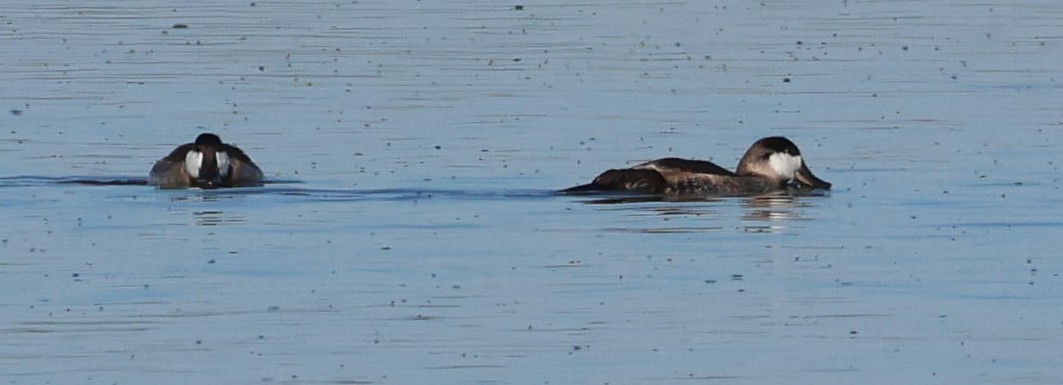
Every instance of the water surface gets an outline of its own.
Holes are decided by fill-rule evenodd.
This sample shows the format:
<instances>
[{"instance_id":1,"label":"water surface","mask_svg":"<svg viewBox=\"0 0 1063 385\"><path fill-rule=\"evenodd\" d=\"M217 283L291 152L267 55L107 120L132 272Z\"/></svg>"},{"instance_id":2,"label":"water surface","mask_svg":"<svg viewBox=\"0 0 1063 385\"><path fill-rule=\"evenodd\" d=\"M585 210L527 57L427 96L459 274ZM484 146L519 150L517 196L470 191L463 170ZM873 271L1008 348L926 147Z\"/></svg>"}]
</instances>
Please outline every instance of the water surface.
<instances>
[{"instance_id":1,"label":"water surface","mask_svg":"<svg viewBox=\"0 0 1063 385\"><path fill-rule=\"evenodd\" d=\"M554 2L529 3L364 1L63 3L15 0L0 8L0 90L0 212L0 335L0 376L8 383L372 383L632 384L669 383L1057 384L1063 380L1058 349L1063 340L1060 186L1062 8L1047 0L997 4L958 1ZM596 197L556 196L554 190L588 181L601 171L668 155L709 159L731 168L750 142L773 134L797 141L812 169L836 188L825 196L602 203ZM153 161L206 130L244 148L275 182L257 189L158 191L146 186L64 183L144 178Z\"/></svg>"}]
</instances>

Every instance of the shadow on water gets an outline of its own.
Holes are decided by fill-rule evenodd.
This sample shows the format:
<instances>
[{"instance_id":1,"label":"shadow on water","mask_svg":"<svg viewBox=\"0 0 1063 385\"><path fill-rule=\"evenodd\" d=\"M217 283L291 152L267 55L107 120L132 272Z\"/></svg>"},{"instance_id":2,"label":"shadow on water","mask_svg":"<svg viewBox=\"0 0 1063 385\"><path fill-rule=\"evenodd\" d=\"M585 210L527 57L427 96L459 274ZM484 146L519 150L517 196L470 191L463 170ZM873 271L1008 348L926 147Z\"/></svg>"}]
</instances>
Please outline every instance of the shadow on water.
<instances>
[{"instance_id":1,"label":"shadow on water","mask_svg":"<svg viewBox=\"0 0 1063 385\"><path fill-rule=\"evenodd\" d=\"M121 185L136 186L147 186L147 180L143 178L109 177L95 177L91 178L77 177L54 177L32 176L15 176L11 177L0 177L0 188L19 187L36 187L54 184L69 184L93 186L117 186Z\"/></svg>"},{"instance_id":2,"label":"shadow on water","mask_svg":"<svg viewBox=\"0 0 1063 385\"><path fill-rule=\"evenodd\" d=\"M593 194L564 194L554 190L475 190L402 188L380 189L318 189L295 186L303 182L295 180L273 180L262 187L232 188L210 190L192 189L157 191L175 202L217 202L235 198L256 196L293 199L298 202L416 202L425 200L481 201L533 200L567 198L573 202L596 206L599 210L622 212L634 216L659 217L668 222L666 226L602 229L613 232L670 233L712 232L726 229L719 223L707 223L703 220L715 221L721 217L720 212L739 207L743 213L740 220L759 223L739 225L746 232L777 232L785 228L779 223L806 220L802 215L807 207L815 205L815 198L830 196L826 191L786 191L769 195L733 197L682 195L674 196L621 193ZM0 177L0 188L18 187L79 186L133 186L142 189L152 189L145 179L116 177L57 177L19 176L15 177ZM244 222L246 218L234 218L216 210L195 211L196 224L207 226L225 225Z\"/></svg>"},{"instance_id":3,"label":"shadow on water","mask_svg":"<svg viewBox=\"0 0 1063 385\"><path fill-rule=\"evenodd\" d=\"M0 188L9 187L25 187L42 186L51 184L70 185L99 186L147 186L148 182L146 178L113 177L109 176L89 177L55 177L33 176L14 176L12 177L0 177ZM267 184L298 184L303 182L296 180L272 180L264 182Z\"/></svg>"},{"instance_id":4,"label":"shadow on water","mask_svg":"<svg viewBox=\"0 0 1063 385\"><path fill-rule=\"evenodd\" d=\"M239 196L271 195L303 198L308 201L412 201L436 198L445 198L461 200L482 200L523 198L528 199L553 197L557 195L554 190L520 190L476 191L453 189L427 189L405 188L356 190L338 189L320 189L292 187L303 182L296 180L272 180L265 182L266 186L260 187L230 188L212 190L190 189L168 190L175 193L188 192L194 193L175 195L173 199L177 201L214 201ZM27 187L44 187L52 185L111 186L148 186L147 180L143 178L105 177L63 177L18 176L14 177L0 177L0 188Z\"/></svg>"}]
</instances>

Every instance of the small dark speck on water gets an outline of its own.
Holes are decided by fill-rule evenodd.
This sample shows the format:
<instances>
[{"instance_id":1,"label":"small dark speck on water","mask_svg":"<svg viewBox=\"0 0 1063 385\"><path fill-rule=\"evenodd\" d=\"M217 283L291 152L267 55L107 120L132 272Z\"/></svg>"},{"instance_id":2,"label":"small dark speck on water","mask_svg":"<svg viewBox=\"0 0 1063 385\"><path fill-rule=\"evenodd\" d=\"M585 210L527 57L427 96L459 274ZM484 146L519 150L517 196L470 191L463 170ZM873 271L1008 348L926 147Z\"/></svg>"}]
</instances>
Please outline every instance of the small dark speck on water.
<instances>
[{"instance_id":1,"label":"small dark speck on water","mask_svg":"<svg viewBox=\"0 0 1063 385\"><path fill-rule=\"evenodd\" d=\"M175 24L171 27L174 29L187 29L188 27L188 25L186 24L182 24L178 23L180 24Z\"/></svg>"},{"instance_id":2,"label":"small dark speck on water","mask_svg":"<svg viewBox=\"0 0 1063 385\"><path fill-rule=\"evenodd\" d=\"M23 110L17 109L13 109L9 110L10 114L16 116L20 116L23 114Z\"/></svg>"},{"instance_id":3,"label":"small dark speck on water","mask_svg":"<svg viewBox=\"0 0 1063 385\"><path fill-rule=\"evenodd\" d=\"M519 11L524 9L524 6L522 5L516 5L515 4L514 9Z\"/></svg>"}]
</instances>

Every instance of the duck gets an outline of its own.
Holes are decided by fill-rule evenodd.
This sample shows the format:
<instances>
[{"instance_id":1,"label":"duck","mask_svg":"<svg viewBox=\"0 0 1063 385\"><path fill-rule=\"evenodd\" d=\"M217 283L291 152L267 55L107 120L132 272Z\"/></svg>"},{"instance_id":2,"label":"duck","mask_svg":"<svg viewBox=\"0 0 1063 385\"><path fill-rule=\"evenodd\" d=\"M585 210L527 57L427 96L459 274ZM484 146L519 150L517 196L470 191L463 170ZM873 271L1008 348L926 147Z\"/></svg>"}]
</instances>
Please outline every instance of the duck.
<instances>
[{"instance_id":1,"label":"duck","mask_svg":"<svg viewBox=\"0 0 1063 385\"><path fill-rule=\"evenodd\" d=\"M211 133L201 133L194 142L180 145L169 154L155 162L149 174L148 184L161 189L180 189L194 187L206 189L237 187L254 187L263 185L263 173L244 151L235 146L223 143L218 135Z\"/></svg>"},{"instance_id":2,"label":"duck","mask_svg":"<svg viewBox=\"0 0 1063 385\"><path fill-rule=\"evenodd\" d=\"M565 194L585 194L607 192L626 192L659 195L754 196L786 191L794 189L806 191L829 190L832 184L819 178L812 173L797 146L789 139L779 136L761 138L753 143L741 158L737 168L734 172L709 161L669 157L658 159L624 169L610 169L600 174L590 183L567 188L559 192Z\"/></svg>"}]
</instances>

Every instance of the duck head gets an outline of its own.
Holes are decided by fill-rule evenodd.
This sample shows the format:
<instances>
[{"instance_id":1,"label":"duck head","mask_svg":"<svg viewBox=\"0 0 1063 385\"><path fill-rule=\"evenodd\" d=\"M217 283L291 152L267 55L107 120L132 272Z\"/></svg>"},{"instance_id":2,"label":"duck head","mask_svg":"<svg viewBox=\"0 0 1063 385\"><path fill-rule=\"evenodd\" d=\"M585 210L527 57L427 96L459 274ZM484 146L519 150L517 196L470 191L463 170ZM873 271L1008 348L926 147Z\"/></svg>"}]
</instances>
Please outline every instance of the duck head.
<instances>
[{"instance_id":1,"label":"duck head","mask_svg":"<svg viewBox=\"0 0 1063 385\"><path fill-rule=\"evenodd\" d=\"M831 184L815 176L808 167L796 145L791 141L783 137L767 137L756 141L741 158L737 172L738 175L766 177L783 185L794 185L799 188L822 189L826 190L831 188Z\"/></svg>"},{"instance_id":2,"label":"duck head","mask_svg":"<svg viewBox=\"0 0 1063 385\"><path fill-rule=\"evenodd\" d=\"M205 133L198 136L194 143L194 147L185 154L185 167L194 184L205 189L209 189L221 187L230 170L230 159L225 147L217 135L209 133Z\"/></svg>"}]
</instances>

